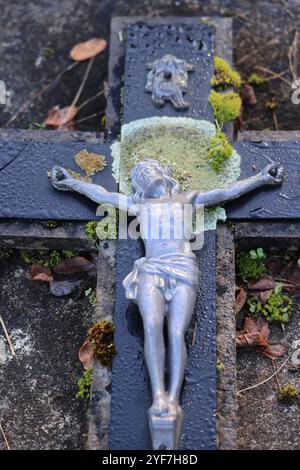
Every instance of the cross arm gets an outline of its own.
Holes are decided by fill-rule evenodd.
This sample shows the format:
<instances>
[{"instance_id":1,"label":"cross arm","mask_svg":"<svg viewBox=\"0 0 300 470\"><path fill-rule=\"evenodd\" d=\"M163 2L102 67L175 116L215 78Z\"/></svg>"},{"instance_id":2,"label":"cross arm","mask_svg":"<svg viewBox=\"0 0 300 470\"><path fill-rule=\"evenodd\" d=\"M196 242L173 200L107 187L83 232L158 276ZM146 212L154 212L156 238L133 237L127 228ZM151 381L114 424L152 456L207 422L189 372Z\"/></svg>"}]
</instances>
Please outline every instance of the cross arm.
<instances>
[{"instance_id":1,"label":"cross arm","mask_svg":"<svg viewBox=\"0 0 300 470\"><path fill-rule=\"evenodd\" d=\"M282 166L276 163L267 166L258 174L249 178L235 182L226 188L212 190L207 192L193 191L189 196L189 200L194 204L202 204L207 207L211 207L234 200L245 194L263 186L280 184L283 182L284 174L284 170Z\"/></svg>"},{"instance_id":2,"label":"cross arm","mask_svg":"<svg viewBox=\"0 0 300 470\"><path fill-rule=\"evenodd\" d=\"M102 186L73 178L68 171L61 167L57 166L52 168L51 179L53 185L56 189L68 191L74 191L84 195L93 201L99 204L105 203L109 204L118 209L126 211L133 212L133 204L131 198L116 192L109 192L104 188Z\"/></svg>"}]
</instances>

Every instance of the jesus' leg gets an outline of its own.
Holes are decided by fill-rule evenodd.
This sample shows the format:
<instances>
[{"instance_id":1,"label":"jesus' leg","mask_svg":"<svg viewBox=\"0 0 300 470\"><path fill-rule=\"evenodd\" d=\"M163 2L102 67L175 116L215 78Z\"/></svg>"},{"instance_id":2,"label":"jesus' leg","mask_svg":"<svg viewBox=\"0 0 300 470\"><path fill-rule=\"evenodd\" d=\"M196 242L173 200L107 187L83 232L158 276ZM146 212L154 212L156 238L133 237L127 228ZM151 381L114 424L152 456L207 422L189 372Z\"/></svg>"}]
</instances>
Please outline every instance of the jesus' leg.
<instances>
[{"instance_id":1,"label":"jesus' leg","mask_svg":"<svg viewBox=\"0 0 300 470\"><path fill-rule=\"evenodd\" d=\"M152 413L161 416L167 414L168 409L166 397L164 377L165 363L165 348L163 334L163 328L166 309L166 303L161 289L155 286L153 282L153 275L145 273L139 273L139 281L137 301L143 321L145 341L144 345L146 362L150 378L153 400L153 404L150 410Z\"/></svg>"},{"instance_id":2,"label":"jesus' leg","mask_svg":"<svg viewBox=\"0 0 300 470\"><path fill-rule=\"evenodd\" d=\"M170 375L169 398L169 404L171 408L171 412L175 413L179 405L179 398L185 371L187 359L187 356L185 340L185 334L191 320L194 308L196 297L196 290L191 286L184 284L179 284L168 308L168 325L169 347L169 367Z\"/></svg>"}]
</instances>

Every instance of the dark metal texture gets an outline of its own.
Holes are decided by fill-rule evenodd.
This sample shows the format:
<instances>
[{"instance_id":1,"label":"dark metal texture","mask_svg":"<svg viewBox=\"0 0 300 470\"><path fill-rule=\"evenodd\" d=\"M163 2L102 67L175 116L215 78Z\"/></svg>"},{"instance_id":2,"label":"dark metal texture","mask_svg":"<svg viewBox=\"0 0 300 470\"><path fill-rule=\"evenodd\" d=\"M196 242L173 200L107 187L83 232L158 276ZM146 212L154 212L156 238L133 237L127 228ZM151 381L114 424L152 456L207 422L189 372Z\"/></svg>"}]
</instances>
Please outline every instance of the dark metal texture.
<instances>
[{"instance_id":1,"label":"dark metal texture","mask_svg":"<svg viewBox=\"0 0 300 470\"><path fill-rule=\"evenodd\" d=\"M114 321L116 327L114 340L118 353L114 361L112 379L112 393L110 449L150 449L151 445L147 414L147 410L151 404L151 397L150 386L143 353L143 330L141 317L135 304L131 303L126 299L122 281L131 270L135 260L143 256L143 248L142 243L131 240L120 240L118 244L117 277ZM214 449L216 445L216 419L215 415L216 397L216 389L215 340L216 336L215 315L215 231L205 233L205 241L203 249L196 253L200 270L200 285L193 319L187 334L188 362L182 396L182 404L185 414L185 420L180 449Z\"/></svg>"},{"instance_id":2,"label":"dark metal texture","mask_svg":"<svg viewBox=\"0 0 300 470\"><path fill-rule=\"evenodd\" d=\"M274 187L268 187L242 197L236 201L227 205L226 210L228 220L264 219L300 219L300 142L284 141L282 142L259 142L255 143L245 142L239 142L234 144L235 149L241 156L241 179L248 177L255 174L271 161L278 162L284 166L286 175L285 180L282 186Z\"/></svg>"},{"instance_id":3,"label":"dark metal texture","mask_svg":"<svg viewBox=\"0 0 300 470\"><path fill-rule=\"evenodd\" d=\"M180 23L178 19L171 23L154 26L139 22L128 27L127 32L127 39L125 71L124 116L125 123L138 119L155 116L183 116L195 118L213 120L212 111L208 101L210 90L210 80L213 73L213 53L214 43L213 28L203 24L196 25ZM147 71L146 64L161 58L167 54L174 54L179 59L183 59L195 64L195 71L189 75L189 84L187 92L184 96L191 104L190 108L184 111L176 111L170 103L159 109L153 105L150 95L144 91L147 81Z\"/></svg>"},{"instance_id":4,"label":"dark metal texture","mask_svg":"<svg viewBox=\"0 0 300 470\"><path fill-rule=\"evenodd\" d=\"M93 182L102 185L108 190L113 191L117 190L117 185L113 177L111 168L112 160L109 145L103 144L97 145L84 142L52 143L47 143L27 141L14 141L0 140L0 164L3 168L0 172L0 218L33 219L87 220L96 218L96 205L87 199L67 192L60 193L54 189L47 177L47 172L55 165L63 165L83 175L83 173L72 158L82 149L105 155L107 162L107 167L93 177Z\"/></svg>"}]
</instances>

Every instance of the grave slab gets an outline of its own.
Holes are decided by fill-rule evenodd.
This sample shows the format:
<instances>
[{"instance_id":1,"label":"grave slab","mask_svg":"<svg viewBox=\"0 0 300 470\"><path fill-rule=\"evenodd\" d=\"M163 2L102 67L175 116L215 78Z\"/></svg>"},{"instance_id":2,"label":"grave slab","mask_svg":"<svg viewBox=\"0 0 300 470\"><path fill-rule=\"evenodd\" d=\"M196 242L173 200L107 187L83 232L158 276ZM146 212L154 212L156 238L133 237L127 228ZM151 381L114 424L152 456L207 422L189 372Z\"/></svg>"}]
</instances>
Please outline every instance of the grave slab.
<instances>
[{"instance_id":1,"label":"grave slab","mask_svg":"<svg viewBox=\"0 0 300 470\"><path fill-rule=\"evenodd\" d=\"M83 149L106 156L107 166L103 171L96 173L93 177L93 182L105 186L106 190L117 191L117 185L112 175L112 159L109 144L92 144L88 142L65 142L61 143L11 140L0 140L0 195L1 202L0 211L0 218L29 219L83 220L96 219L96 205L86 199L76 195L68 193L62 194L55 190L47 177L47 172L55 165L61 165L78 173L84 174L76 164L73 158L79 151Z\"/></svg>"},{"instance_id":2,"label":"grave slab","mask_svg":"<svg viewBox=\"0 0 300 470\"><path fill-rule=\"evenodd\" d=\"M299 203L300 195L299 189L300 183L300 142L294 141L264 142L239 142L234 144L234 147L241 157L241 173L240 180L255 174L272 161L281 163L285 169L285 179L283 185L278 187L267 187L254 192L250 195L245 196L227 205L226 212L228 220L259 219L296 219L300 218L300 207Z\"/></svg>"},{"instance_id":3,"label":"grave slab","mask_svg":"<svg viewBox=\"0 0 300 470\"><path fill-rule=\"evenodd\" d=\"M172 116L177 115L199 119L213 120L212 110L208 100L210 89L210 80L213 73L214 28L203 24L196 25L180 23L179 19L171 22L154 26L140 21L127 27L127 38L125 68L124 121L126 123L139 119L156 116ZM176 113L170 103L160 108L153 106L150 93L144 93L147 80L147 69L146 64L161 58L167 54L172 54L195 65L195 71L188 74L188 91L183 97L192 104L188 109Z\"/></svg>"}]
</instances>

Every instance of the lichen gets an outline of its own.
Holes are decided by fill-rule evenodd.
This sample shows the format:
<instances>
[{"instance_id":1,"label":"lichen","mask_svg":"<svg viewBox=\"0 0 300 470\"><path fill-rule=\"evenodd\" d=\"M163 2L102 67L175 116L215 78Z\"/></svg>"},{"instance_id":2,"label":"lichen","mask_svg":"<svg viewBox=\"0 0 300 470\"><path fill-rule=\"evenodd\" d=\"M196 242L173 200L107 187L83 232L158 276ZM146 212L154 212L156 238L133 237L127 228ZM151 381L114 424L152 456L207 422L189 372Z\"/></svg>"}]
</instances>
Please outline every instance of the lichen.
<instances>
[{"instance_id":1,"label":"lichen","mask_svg":"<svg viewBox=\"0 0 300 470\"><path fill-rule=\"evenodd\" d=\"M92 182L92 180L89 176L85 175L81 175L81 174L74 171L75 170L68 169L67 170L72 177L78 180L84 181L90 183Z\"/></svg>"},{"instance_id":2,"label":"lichen","mask_svg":"<svg viewBox=\"0 0 300 470\"><path fill-rule=\"evenodd\" d=\"M212 90L209 97L209 101L213 109L214 116L220 127L221 127L226 123L232 121L238 117L239 117L242 103L239 94L235 92L231 92L221 93Z\"/></svg>"},{"instance_id":3,"label":"lichen","mask_svg":"<svg viewBox=\"0 0 300 470\"><path fill-rule=\"evenodd\" d=\"M92 289L91 287L88 289L84 291L85 295L87 298L91 306L94 307L96 306L97 297L96 293L96 289Z\"/></svg>"},{"instance_id":4,"label":"lichen","mask_svg":"<svg viewBox=\"0 0 300 470\"><path fill-rule=\"evenodd\" d=\"M228 142L226 137L224 133L217 129L216 135L211 138L210 147L208 151L208 158L211 166L214 171L218 173L220 172L223 166L225 161L231 156L233 152L233 148Z\"/></svg>"},{"instance_id":5,"label":"lichen","mask_svg":"<svg viewBox=\"0 0 300 470\"><path fill-rule=\"evenodd\" d=\"M81 399L90 399L91 386L92 382L92 369L87 369L89 370L84 371L83 375L80 378L77 383L78 383L79 390L76 394L76 398Z\"/></svg>"},{"instance_id":6,"label":"lichen","mask_svg":"<svg viewBox=\"0 0 300 470\"><path fill-rule=\"evenodd\" d=\"M107 165L105 157L103 155L94 153L93 152L89 152L85 149L82 149L74 158L75 162L80 168L86 172L87 176L93 176L97 172L102 171Z\"/></svg>"},{"instance_id":7,"label":"lichen","mask_svg":"<svg viewBox=\"0 0 300 470\"><path fill-rule=\"evenodd\" d=\"M224 164L221 171L218 175L211 167L208 156L211 140L216 132L215 126L208 121L181 117L174 118L163 116L138 120L122 126L121 143L114 143L111 147L113 159L113 174L120 187L120 191L127 195L131 194L130 172L135 163L139 160L146 158L152 158L170 166L173 170L175 178L179 179L183 192L196 189L205 191L220 187L226 187L240 176L240 156L234 151ZM215 229L217 218L220 214L223 221L226 217L224 209L218 208L210 211L205 224L205 230Z\"/></svg>"},{"instance_id":8,"label":"lichen","mask_svg":"<svg viewBox=\"0 0 300 470\"><path fill-rule=\"evenodd\" d=\"M88 338L91 343L93 347L93 357L99 361L103 366L107 367L111 367L113 358L116 353L115 347L113 343L113 338L114 326L111 320L102 320L92 326L88 333Z\"/></svg>"},{"instance_id":9,"label":"lichen","mask_svg":"<svg viewBox=\"0 0 300 470\"><path fill-rule=\"evenodd\" d=\"M241 78L238 72L232 69L226 60L220 57L216 56L214 60L215 73L211 80L211 85L218 88L231 87L239 88L241 85Z\"/></svg>"},{"instance_id":10,"label":"lichen","mask_svg":"<svg viewBox=\"0 0 300 470\"><path fill-rule=\"evenodd\" d=\"M296 402L298 398L299 394L297 389L294 385L290 384L288 384L281 387L280 388L277 393L277 399L282 402L286 404L290 405Z\"/></svg>"}]
</instances>

